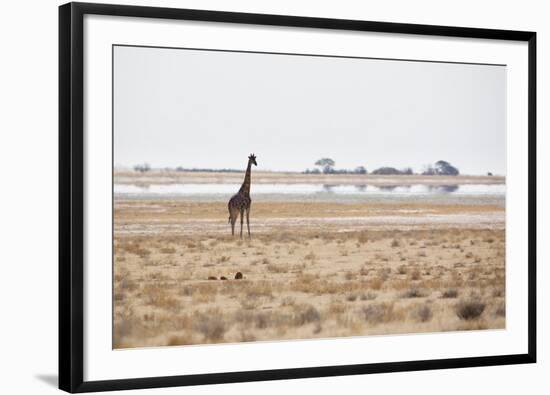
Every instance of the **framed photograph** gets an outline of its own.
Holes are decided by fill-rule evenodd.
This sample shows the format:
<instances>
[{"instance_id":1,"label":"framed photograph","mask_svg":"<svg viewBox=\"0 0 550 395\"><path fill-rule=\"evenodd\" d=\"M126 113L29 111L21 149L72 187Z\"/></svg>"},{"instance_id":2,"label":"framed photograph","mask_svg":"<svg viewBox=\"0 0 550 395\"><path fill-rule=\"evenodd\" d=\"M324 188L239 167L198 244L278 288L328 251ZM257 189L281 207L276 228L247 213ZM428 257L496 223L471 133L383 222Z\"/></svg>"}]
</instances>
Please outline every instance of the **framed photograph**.
<instances>
[{"instance_id":1,"label":"framed photograph","mask_svg":"<svg viewBox=\"0 0 550 395\"><path fill-rule=\"evenodd\" d=\"M536 112L536 34L531 32L148 7L70 3L59 8L59 130L60 136L59 387L70 392L82 392L527 363L536 362Z\"/></svg>"}]
</instances>

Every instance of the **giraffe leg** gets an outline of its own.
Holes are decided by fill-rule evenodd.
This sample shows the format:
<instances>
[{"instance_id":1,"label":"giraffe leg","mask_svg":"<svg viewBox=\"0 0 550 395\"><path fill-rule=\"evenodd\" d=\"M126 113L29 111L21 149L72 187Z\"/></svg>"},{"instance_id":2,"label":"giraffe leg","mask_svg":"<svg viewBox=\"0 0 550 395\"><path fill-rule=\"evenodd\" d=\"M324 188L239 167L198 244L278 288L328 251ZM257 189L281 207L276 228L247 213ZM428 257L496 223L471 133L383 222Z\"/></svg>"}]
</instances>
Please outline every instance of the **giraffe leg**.
<instances>
[{"instance_id":1,"label":"giraffe leg","mask_svg":"<svg viewBox=\"0 0 550 395\"><path fill-rule=\"evenodd\" d=\"M248 233L249 238L251 238L250 227L249 223L249 219L250 207L246 209L246 217Z\"/></svg>"},{"instance_id":2,"label":"giraffe leg","mask_svg":"<svg viewBox=\"0 0 550 395\"><path fill-rule=\"evenodd\" d=\"M241 223L240 234L241 240L242 238L243 229L244 215L244 211L245 210L241 209L240 214Z\"/></svg>"},{"instance_id":3,"label":"giraffe leg","mask_svg":"<svg viewBox=\"0 0 550 395\"><path fill-rule=\"evenodd\" d=\"M234 232L235 224L238 218L239 213L239 209L234 207L230 207L229 212L229 219L231 226L232 231L232 235L234 236Z\"/></svg>"}]
</instances>

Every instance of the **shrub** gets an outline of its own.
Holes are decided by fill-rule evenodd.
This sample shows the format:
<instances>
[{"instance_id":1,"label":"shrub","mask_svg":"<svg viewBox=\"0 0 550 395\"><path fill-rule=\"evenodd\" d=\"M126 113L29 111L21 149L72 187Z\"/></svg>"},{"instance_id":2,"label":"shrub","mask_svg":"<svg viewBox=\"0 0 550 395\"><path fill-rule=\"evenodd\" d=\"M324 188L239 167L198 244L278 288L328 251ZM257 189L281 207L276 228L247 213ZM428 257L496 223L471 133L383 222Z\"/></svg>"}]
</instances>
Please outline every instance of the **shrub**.
<instances>
[{"instance_id":1,"label":"shrub","mask_svg":"<svg viewBox=\"0 0 550 395\"><path fill-rule=\"evenodd\" d=\"M455 289L447 289L449 290L445 290L442 294L442 298L456 298L458 295L458 291Z\"/></svg>"},{"instance_id":2,"label":"shrub","mask_svg":"<svg viewBox=\"0 0 550 395\"><path fill-rule=\"evenodd\" d=\"M384 303L380 303L378 304L372 304L362 309L364 316L366 321L372 324L376 324L387 321L390 319L393 309L393 305L389 305Z\"/></svg>"},{"instance_id":3,"label":"shrub","mask_svg":"<svg viewBox=\"0 0 550 395\"><path fill-rule=\"evenodd\" d=\"M422 291L417 288L412 288L408 290L401 296L404 298L415 298L424 297L425 295Z\"/></svg>"},{"instance_id":4,"label":"shrub","mask_svg":"<svg viewBox=\"0 0 550 395\"><path fill-rule=\"evenodd\" d=\"M216 342L222 340L227 330L226 324L220 316L220 312L214 311L200 314L197 318L195 322L195 329L203 335L206 342Z\"/></svg>"},{"instance_id":5,"label":"shrub","mask_svg":"<svg viewBox=\"0 0 550 395\"><path fill-rule=\"evenodd\" d=\"M431 308L427 305L424 305L417 308L414 313L417 319L421 322L427 322L431 320L433 315Z\"/></svg>"},{"instance_id":6,"label":"shrub","mask_svg":"<svg viewBox=\"0 0 550 395\"><path fill-rule=\"evenodd\" d=\"M349 294L346 298L347 301L352 302L356 300L357 299L357 295L355 294Z\"/></svg>"},{"instance_id":7,"label":"shrub","mask_svg":"<svg viewBox=\"0 0 550 395\"><path fill-rule=\"evenodd\" d=\"M360 299L364 301L367 300L372 300L376 299L377 295L376 293L370 292L366 292L368 293L361 294Z\"/></svg>"},{"instance_id":8,"label":"shrub","mask_svg":"<svg viewBox=\"0 0 550 395\"><path fill-rule=\"evenodd\" d=\"M314 306L308 305L310 306L295 306L295 310L294 321L295 325L300 326L310 323L320 321L321 316L318 310Z\"/></svg>"},{"instance_id":9,"label":"shrub","mask_svg":"<svg viewBox=\"0 0 550 395\"><path fill-rule=\"evenodd\" d=\"M495 314L496 316L505 317L506 313L506 309L504 301L503 303L499 304L496 309L495 312Z\"/></svg>"},{"instance_id":10,"label":"shrub","mask_svg":"<svg viewBox=\"0 0 550 395\"><path fill-rule=\"evenodd\" d=\"M455 311L458 317L463 320L471 320L479 318L485 309L486 305L481 302L470 300L472 301L462 301L457 304L455 308Z\"/></svg>"}]
</instances>

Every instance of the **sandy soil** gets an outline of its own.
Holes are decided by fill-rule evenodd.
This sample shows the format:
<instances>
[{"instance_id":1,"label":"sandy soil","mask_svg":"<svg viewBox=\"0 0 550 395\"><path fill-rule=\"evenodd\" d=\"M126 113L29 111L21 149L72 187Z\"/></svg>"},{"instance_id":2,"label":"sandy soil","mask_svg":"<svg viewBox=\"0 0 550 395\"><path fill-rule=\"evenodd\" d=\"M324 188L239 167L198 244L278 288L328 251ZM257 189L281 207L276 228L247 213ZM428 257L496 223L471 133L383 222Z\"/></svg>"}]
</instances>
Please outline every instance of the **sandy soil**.
<instances>
[{"instance_id":1,"label":"sandy soil","mask_svg":"<svg viewBox=\"0 0 550 395\"><path fill-rule=\"evenodd\" d=\"M328 337L497 328L505 328L505 259L504 208L502 204L447 204L390 202L386 203L276 202L265 201L254 203L251 214L252 240L231 237L225 203L157 199L153 201L115 199L114 267L114 348ZM237 272L242 273L243 279L234 279Z\"/></svg>"}]
</instances>

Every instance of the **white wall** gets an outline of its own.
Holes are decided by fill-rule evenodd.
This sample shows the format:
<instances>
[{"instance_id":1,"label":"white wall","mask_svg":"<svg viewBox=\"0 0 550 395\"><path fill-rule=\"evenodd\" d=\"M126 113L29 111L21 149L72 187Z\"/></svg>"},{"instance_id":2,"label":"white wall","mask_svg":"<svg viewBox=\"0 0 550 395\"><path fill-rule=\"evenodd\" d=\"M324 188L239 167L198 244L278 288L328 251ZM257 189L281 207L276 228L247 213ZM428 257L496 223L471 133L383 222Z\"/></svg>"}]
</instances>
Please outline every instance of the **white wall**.
<instances>
[{"instance_id":1,"label":"white wall","mask_svg":"<svg viewBox=\"0 0 550 395\"><path fill-rule=\"evenodd\" d=\"M2 107L0 118L0 174L2 181L0 204L0 385L2 393L17 394L55 393L57 365L57 7L61 2L52 0L3 2L0 25L0 95ZM414 0L368 2L364 1L276 0L263 1L245 0L117 1L121 3L328 17L538 31L538 101L539 203L550 198L550 178L543 179L543 174L547 174L550 160L541 154L550 151L550 137L543 135L549 120L550 87L545 68L550 70L550 26L545 1ZM187 388L185 393L200 394L216 391L227 394L332 393L399 393L446 394L483 393L514 394L526 391L531 394L547 393L549 385L544 373L550 371L550 350L542 329L548 328L550 312L546 305L550 294L542 285L550 283L549 272L542 263L550 257L548 240L543 244L550 222L548 211L539 205L539 363L535 365L481 368L287 381ZM126 393L180 393L182 389L164 389Z\"/></svg>"}]
</instances>

